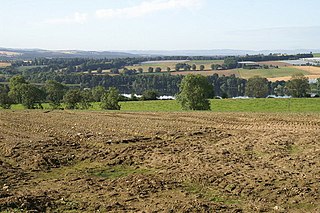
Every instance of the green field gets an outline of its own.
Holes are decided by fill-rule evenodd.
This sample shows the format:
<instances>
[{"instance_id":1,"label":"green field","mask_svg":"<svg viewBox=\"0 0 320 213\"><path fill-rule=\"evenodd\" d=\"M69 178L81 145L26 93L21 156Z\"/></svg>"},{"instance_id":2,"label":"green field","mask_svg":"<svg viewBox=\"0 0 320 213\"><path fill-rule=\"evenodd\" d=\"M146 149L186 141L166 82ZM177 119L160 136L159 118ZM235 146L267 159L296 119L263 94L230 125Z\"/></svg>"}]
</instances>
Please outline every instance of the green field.
<instances>
[{"instance_id":1,"label":"green field","mask_svg":"<svg viewBox=\"0 0 320 213\"><path fill-rule=\"evenodd\" d=\"M308 72L298 69L290 67L279 67L281 68L273 69L251 69L253 70L245 69L237 69L237 71L240 77L243 78L247 79L252 77L257 76L268 78L284 77L288 76L290 77L295 74L301 73L306 75L309 74Z\"/></svg>"},{"instance_id":2,"label":"green field","mask_svg":"<svg viewBox=\"0 0 320 213\"><path fill-rule=\"evenodd\" d=\"M275 99L271 98L269 99L217 99L211 100L211 107L212 111L217 112L320 112L320 99ZM120 103L121 107L121 111L155 111L153 112L162 111L166 112L173 111L182 111L179 104L174 100L161 100L157 101L144 101L122 102ZM93 107L88 110L101 110L98 103L93 103ZM13 105L12 108L14 110L19 110L23 109L22 105ZM45 109L49 109L49 104L43 104Z\"/></svg>"},{"instance_id":3,"label":"green field","mask_svg":"<svg viewBox=\"0 0 320 213\"><path fill-rule=\"evenodd\" d=\"M316 57L320 57L320 53L314 53L313 56Z\"/></svg>"},{"instance_id":4,"label":"green field","mask_svg":"<svg viewBox=\"0 0 320 213\"><path fill-rule=\"evenodd\" d=\"M27 71L34 68L38 68L47 67L44 65L39 65L37 66L21 66L17 68L18 70L18 71L22 72Z\"/></svg>"}]
</instances>

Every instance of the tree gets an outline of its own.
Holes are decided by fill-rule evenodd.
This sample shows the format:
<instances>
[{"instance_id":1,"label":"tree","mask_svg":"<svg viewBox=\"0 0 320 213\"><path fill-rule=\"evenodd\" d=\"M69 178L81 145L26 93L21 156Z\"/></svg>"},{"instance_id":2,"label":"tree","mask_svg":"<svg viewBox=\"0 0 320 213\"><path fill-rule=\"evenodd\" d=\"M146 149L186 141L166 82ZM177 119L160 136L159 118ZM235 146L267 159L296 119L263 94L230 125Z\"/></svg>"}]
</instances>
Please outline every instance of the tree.
<instances>
[{"instance_id":1,"label":"tree","mask_svg":"<svg viewBox=\"0 0 320 213\"><path fill-rule=\"evenodd\" d=\"M211 67L212 70L217 70L222 67L220 66L222 65L216 64L212 64Z\"/></svg>"},{"instance_id":2,"label":"tree","mask_svg":"<svg viewBox=\"0 0 320 213\"><path fill-rule=\"evenodd\" d=\"M153 67L149 67L148 70L149 73L151 73L155 70L154 69Z\"/></svg>"},{"instance_id":3,"label":"tree","mask_svg":"<svg viewBox=\"0 0 320 213\"><path fill-rule=\"evenodd\" d=\"M18 76L14 76L10 79L9 84L10 89L9 94L8 94L11 99L16 103L22 103L22 96L20 86L23 84L27 84L27 83L24 77L20 75L16 75Z\"/></svg>"},{"instance_id":4,"label":"tree","mask_svg":"<svg viewBox=\"0 0 320 213\"><path fill-rule=\"evenodd\" d=\"M238 62L236 58L234 57L227 57L224 61L224 62L223 66L227 68L228 69L232 69L236 68L238 64L237 62Z\"/></svg>"},{"instance_id":5,"label":"tree","mask_svg":"<svg viewBox=\"0 0 320 213\"><path fill-rule=\"evenodd\" d=\"M120 73L118 68L112 68L111 71L112 74L119 74Z\"/></svg>"},{"instance_id":6,"label":"tree","mask_svg":"<svg viewBox=\"0 0 320 213\"><path fill-rule=\"evenodd\" d=\"M317 94L320 95L320 78L319 79L318 77L316 86Z\"/></svg>"},{"instance_id":7,"label":"tree","mask_svg":"<svg viewBox=\"0 0 320 213\"><path fill-rule=\"evenodd\" d=\"M10 109L13 102L9 96L8 93L8 88L5 88L7 87L3 85L2 87L0 84L0 107L2 107L4 109Z\"/></svg>"},{"instance_id":8,"label":"tree","mask_svg":"<svg viewBox=\"0 0 320 213\"><path fill-rule=\"evenodd\" d=\"M187 64L183 64L183 67L184 71L190 71L191 69L191 65Z\"/></svg>"},{"instance_id":9,"label":"tree","mask_svg":"<svg viewBox=\"0 0 320 213\"><path fill-rule=\"evenodd\" d=\"M80 90L76 89L72 89L74 90L68 90L65 95L64 94L63 100L66 105L66 109L76 109L78 108L78 104L81 102L81 98L82 99Z\"/></svg>"},{"instance_id":10,"label":"tree","mask_svg":"<svg viewBox=\"0 0 320 213\"><path fill-rule=\"evenodd\" d=\"M65 93L66 89L64 85L58 82L53 80L48 80L45 85L45 89L47 94L47 99L49 102L50 106L54 109L56 109L60 107L61 106L61 102Z\"/></svg>"},{"instance_id":11,"label":"tree","mask_svg":"<svg viewBox=\"0 0 320 213\"><path fill-rule=\"evenodd\" d=\"M80 105L80 109L88 109L93 106L92 105L91 103L93 100L91 91L88 89L84 90L83 90L80 92L81 98L79 105Z\"/></svg>"},{"instance_id":12,"label":"tree","mask_svg":"<svg viewBox=\"0 0 320 213\"><path fill-rule=\"evenodd\" d=\"M46 97L45 91L33 85L29 84L22 84L18 86L18 90L20 91L21 97L21 102L24 107L28 109L34 109L38 108L43 109L42 104Z\"/></svg>"},{"instance_id":13,"label":"tree","mask_svg":"<svg viewBox=\"0 0 320 213\"><path fill-rule=\"evenodd\" d=\"M204 65L200 65L200 71L202 71L206 68L205 67Z\"/></svg>"},{"instance_id":14,"label":"tree","mask_svg":"<svg viewBox=\"0 0 320 213\"><path fill-rule=\"evenodd\" d=\"M100 74L101 74L103 70L102 69L100 66L97 70L97 73Z\"/></svg>"},{"instance_id":15,"label":"tree","mask_svg":"<svg viewBox=\"0 0 320 213\"><path fill-rule=\"evenodd\" d=\"M155 70L155 72L161 72L163 70L159 67L158 66Z\"/></svg>"},{"instance_id":16,"label":"tree","mask_svg":"<svg viewBox=\"0 0 320 213\"><path fill-rule=\"evenodd\" d=\"M167 72L170 72L171 70L171 68L169 67L167 67Z\"/></svg>"},{"instance_id":17,"label":"tree","mask_svg":"<svg viewBox=\"0 0 320 213\"><path fill-rule=\"evenodd\" d=\"M28 109L43 108L41 104L45 99L45 92L37 87L28 83L23 76L15 76L10 79L10 88L9 97L17 103L21 103L24 107Z\"/></svg>"},{"instance_id":18,"label":"tree","mask_svg":"<svg viewBox=\"0 0 320 213\"><path fill-rule=\"evenodd\" d=\"M91 94L92 92L92 97L93 101L97 102L101 102L102 96L106 93L106 89L102 86L97 86L93 88Z\"/></svg>"},{"instance_id":19,"label":"tree","mask_svg":"<svg viewBox=\"0 0 320 213\"><path fill-rule=\"evenodd\" d=\"M307 97L307 95L310 91L310 85L307 77L306 77L302 74L295 74L297 75L293 75L291 79L286 83L286 87L290 95L291 95L294 97L300 98L303 97Z\"/></svg>"},{"instance_id":20,"label":"tree","mask_svg":"<svg viewBox=\"0 0 320 213\"><path fill-rule=\"evenodd\" d=\"M110 87L107 92L106 92L102 98L101 104L101 108L107 110L120 110L121 106L119 104L119 91L114 87Z\"/></svg>"},{"instance_id":21,"label":"tree","mask_svg":"<svg viewBox=\"0 0 320 213\"><path fill-rule=\"evenodd\" d=\"M157 99L159 95L157 91L153 90L147 90L143 92L142 96L142 100L157 100Z\"/></svg>"},{"instance_id":22,"label":"tree","mask_svg":"<svg viewBox=\"0 0 320 213\"><path fill-rule=\"evenodd\" d=\"M208 99L209 98L213 97L213 87L210 83L209 85L208 79L204 76L198 75L186 75L182 80L180 87L180 91L178 95L177 96L177 100L181 105L184 110L210 110L210 103Z\"/></svg>"},{"instance_id":23,"label":"tree","mask_svg":"<svg viewBox=\"0 0 320 213\"><path fill-rule=\"evenodd\" d=\"M143 73L143 68L139 67L141 68L138 68L138 72L141 73Z\"/></svg>"},{"instance_id":24,"label":"tree","mask_svg":"<svg viewBox=\"0 0 320 213\"><path fill-rule=\"evenodd\" d=\"M195 71L197 68L196 64L193 64L192 66L192 70Z\"/></svg>"},{"instance_id":25,"label":"tree","mask_svg":"<svg viewBox=\"0 0 320 213\"><path fill-rule=\"evenodd\" d=\"M284 96L286 92L285 87L279 84L280 85L277 85L274 89L274 93L278 96Z\"/></svg>"},{"instance_id":26,"label":"tree","mask_svg":"<svg viewBox=\"0 0 320 213\"><path fill-rule=\"evenodd\" d=\"M268 84L268 80L266 78L258 77L260 76L255 76L253 77L248 79L248 81L246 86L246 90L245 94L250 97L262 98L267 97L269 90Z\"/></svg>"}]
</instances>

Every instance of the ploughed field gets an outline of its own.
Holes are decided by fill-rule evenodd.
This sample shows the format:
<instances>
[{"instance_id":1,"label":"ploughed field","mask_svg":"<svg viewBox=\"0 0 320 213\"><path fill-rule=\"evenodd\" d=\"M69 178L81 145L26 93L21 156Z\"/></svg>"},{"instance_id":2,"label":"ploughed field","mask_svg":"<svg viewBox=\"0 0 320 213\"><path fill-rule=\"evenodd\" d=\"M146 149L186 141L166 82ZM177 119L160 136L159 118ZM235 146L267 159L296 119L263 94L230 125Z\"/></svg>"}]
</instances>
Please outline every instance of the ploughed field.
<instances>
[{"instance_id":1,"label":"ploughed field","mask_svg":"<svg viewBox=\"0 0 320 213\"><path fill-rule=\"evenodd\" d=\"M3 111L0 114L0 212L20 211L47 212L198 212L320 212L320 114L232 113L196 112L156 113L148 112L92 112L70 111Z\"/></svg>"}]
</instances>

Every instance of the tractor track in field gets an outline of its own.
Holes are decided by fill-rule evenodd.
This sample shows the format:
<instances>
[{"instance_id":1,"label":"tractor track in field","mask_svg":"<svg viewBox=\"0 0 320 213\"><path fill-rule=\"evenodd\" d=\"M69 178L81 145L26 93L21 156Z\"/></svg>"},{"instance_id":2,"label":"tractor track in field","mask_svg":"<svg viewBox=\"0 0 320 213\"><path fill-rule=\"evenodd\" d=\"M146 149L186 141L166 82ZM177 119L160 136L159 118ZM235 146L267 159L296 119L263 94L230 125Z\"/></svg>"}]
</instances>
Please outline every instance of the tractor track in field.
<instances>
[{"instance_id":1,"label":"tractor track in field","mask_svg":"<svg viewBox=\"0 0 320 213\"><path fill-rule=\"evenodd\" d=\"M221 212L320 212L320 206L320 118L320 114L276 113L228 113L194 112L161 113L145 112L92 112L70 111L18 111L2 110L0 116L0 211L13 211L17 210L45 212Z\"/></svg>"}]
</instances>

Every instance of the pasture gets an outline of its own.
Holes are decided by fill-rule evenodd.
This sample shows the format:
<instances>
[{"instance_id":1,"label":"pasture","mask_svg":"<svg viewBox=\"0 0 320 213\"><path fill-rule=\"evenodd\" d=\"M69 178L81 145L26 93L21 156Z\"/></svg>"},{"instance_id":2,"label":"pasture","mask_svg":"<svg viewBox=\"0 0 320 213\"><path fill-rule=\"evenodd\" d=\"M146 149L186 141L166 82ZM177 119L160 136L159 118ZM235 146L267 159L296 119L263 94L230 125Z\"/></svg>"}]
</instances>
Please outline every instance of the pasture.
<instances>
[{"instance_id":1,"label":"pasture","mask_svg":"<svg viewBox=\"0 0 320 213\"><path fill-rule=\"evenodd\" d=\"M295 98L287 99L264 98L260 99L214 99L210 100L211 104L211 110L214 112L281 112L299 112L303 113L308 112L320 112L320 98L305 98L293 99ZM132 111L147 112L175 112L182 111L180 106L176 100L159 100L155 101L136 101L120 102L121 107L121 111L128 112ZM92 103L92 107L87 111L102 111L100 108L99 103ZM17 104L12 106L12 110L23 110L23 105ZM49 104L43 104L43 106L46 110L50 109Z\"/></svg>"}]
</instances>

